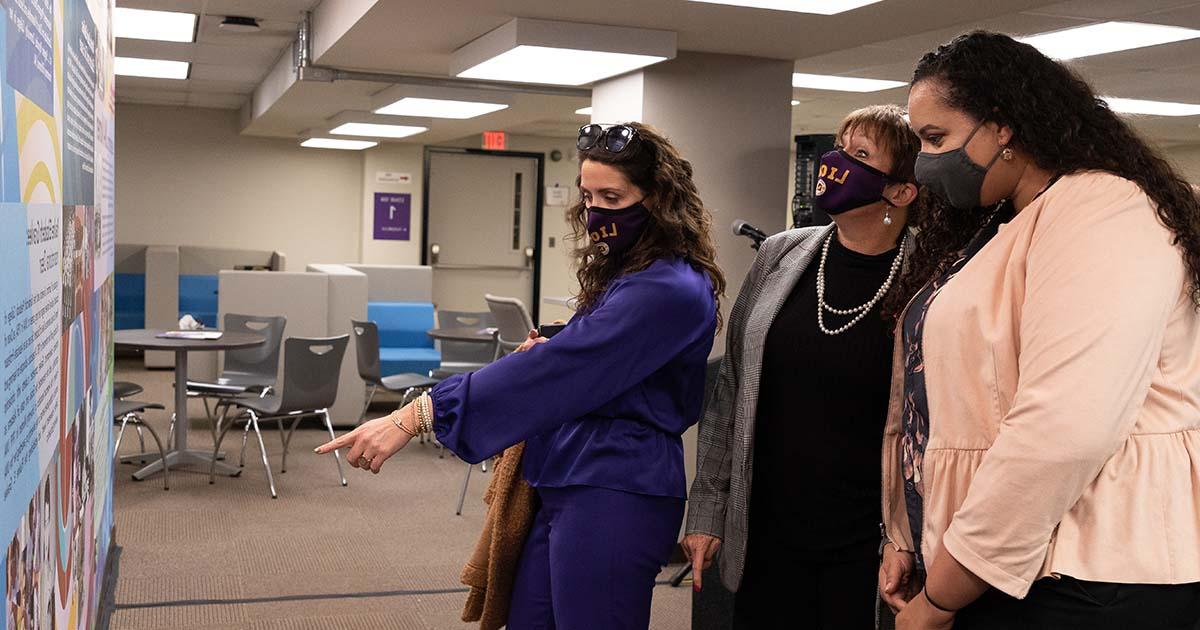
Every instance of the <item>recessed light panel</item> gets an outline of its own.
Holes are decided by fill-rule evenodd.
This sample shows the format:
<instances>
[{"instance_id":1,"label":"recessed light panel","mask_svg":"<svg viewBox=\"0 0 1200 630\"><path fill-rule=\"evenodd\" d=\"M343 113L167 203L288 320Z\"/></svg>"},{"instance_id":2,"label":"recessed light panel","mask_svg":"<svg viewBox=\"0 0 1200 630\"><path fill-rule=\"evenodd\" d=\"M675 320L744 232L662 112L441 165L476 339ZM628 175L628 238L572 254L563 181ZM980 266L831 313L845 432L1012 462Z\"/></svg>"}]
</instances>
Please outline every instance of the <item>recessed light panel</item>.
<instances>
[{"instance_id":1,"label":"recessed light panel","mask_svg":"<svg viewBox=\"0 0 1200 630\"><path fill-rule=\"evenodd\" d=\"M426 127L402 125L394 125L370 123L357 123L352 122L341 124L329 132L337 135L374 136L392 138L403 138L411 136L427 131Z\"/></svg>"},{"instance_id":2,"label":"recessed light panel","mask_svg":"<svg viewBox=\"0 0 1200 630\"><path fill-rule=\"evenodd\" d=\"M136 58L128 57L116 57L114 63L114 71L115 75L152 78L179 79L188 79L190 63L178 61Z\"/></svg>"},{"instance_id":3,"label":"recessed light panel","mask_svg":"<svg viewBox=\"0 0 1200 630\"><path fill-rule=\"evenodd\" d=\"M415 116L435 118L458 119L468 119L508 108L508 104L489 103L414 97L405 97L374 111L378 114Z\"/></svg>"},{"instance_id":4,"label":"recessed light panel","mask_svg":"<svg viewBox=\"0 0 1200 630\"><path fill-rule=\"evenodd\" d=\"M1170 43L1200 37L1200 30L1135 22L1105 22L1024 37L1018 40L1038 48L1044 54L1054 59L1065 60Z\"/></svg>"},{"instance_id":5,"label":"recessed light panel","mask_svg":"<svg viewBox=\"0 0 1200 630\"><path fill-rule=\"evenodd\" d=\"M140 39L179 42L194 42L197 15L189 13L135 9L118 7L113 12L113 30L116 37L121 38Z\"/></svg>"},{"instance_id":6,"label":"recessed light panel","mask_svg":"<svg viewBox=\"0 0 1200 630\"><path fill-rule=\"evenodd\" d=\"M783 11L825 15L832 15L848 11L879 2L882 0L691 0L694 2L698 2Z\"/></svg>"},{"instance_id":7,"label":"recessed light panel","mask_svg":"<svg viewBox=\"0 0 1200 630\"><path fill-rule=\"evenodd\" d=\"M906 82L898 81L851 77L802 73L794 73L792 82L794 87L803 88L867 93L904 86Z\"/></svg>"},{"instance_id":8,"label":"recessed light panel","mask_svg":"<svg viewBox=\"0 0 1200 630\"><path fill-rule=\"evenodd\" d=\"M379 142L360 140L334 139L327 138L310 138L301 143L301 147L314 148L350 150L362 150L376 146Z\"/></svg>"}]
</instances>

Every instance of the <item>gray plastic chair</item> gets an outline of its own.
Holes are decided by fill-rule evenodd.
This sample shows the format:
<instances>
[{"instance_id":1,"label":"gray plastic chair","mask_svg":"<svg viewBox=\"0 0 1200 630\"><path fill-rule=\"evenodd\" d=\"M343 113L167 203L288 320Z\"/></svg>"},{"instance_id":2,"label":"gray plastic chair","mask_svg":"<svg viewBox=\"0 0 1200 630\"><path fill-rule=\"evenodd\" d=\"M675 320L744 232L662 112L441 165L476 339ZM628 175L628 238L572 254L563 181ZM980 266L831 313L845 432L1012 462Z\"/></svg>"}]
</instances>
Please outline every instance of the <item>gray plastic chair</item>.
<instances>
[{"instance_id":1,"label":"gray plastic chair","mask_svg":"<svg viewBox=\"0 0 1200 630\"><path fill-rule=\"evenodd\" d=\"M276 384L278 372L280 350L287 319L283 316L261 316L229 313L224 316L224 331L260 334L267 338L261 346L225 351L223 370L216 381L187 381L187 396L202 399L209 418L216 418L211 428L214 439L220 430L231 399L251 391L267 394ZM218 401L213 409L209 409L209 399Z\"/></svg>"},{"instance_id":2,"label":"gray plastic chair","mask_svg":"<svg viewBox=\"0 0 1200 630\"><path fill-rule=\"evenodd\" d=\"M478 370L494 360L495 356L495 347L487 344L447 340L440 340L437 342L442 359L440 368L432 372L433 376L443 379L455 374ZM483 329L497 326L491 312L475 312L438 310L437 315L439 328L472 328Z\"/></svg>"},{"instance_id":3,"label":"gray plastic chair","mask_svg":"<svg viewBox=\"0 0 1200 630\"><path fill-rule=\"evenodd\" d=\"M114 402L136 396L144 391L143 387L139 384L133 382L123 381L115 381L113 385L113 394ZM134 427L137 433L140 447L139 451L139 455L145 455L145 442L142 428L143 424L139 422L135 422ZM143 457L139 462L144 465L146 462Z\"/></svg>"},{"instance_id":4,"label":"gray plastic chair","mask_svg":"<svg viewBox=\"0 0 1200 630\"><path fill-rule=\"evenodd\" d=\"M498 327L498 342L495 350L494 359L498 359L502 354L510 352L520 346L528 337L529 332L534 328L534 323L524 303L519 298L504 297L487 294L485 299Z\"/></svg>"},{"instance_id":5,"label":"gray plastic chair","mask_svg":"<svg viewBox=\"0 0 1200 630\"><path fill-rule=\"evenodd\" d=\"M113 448L114 459L116 458L121 440L127 424L132 423L138 430L139 439L142 439L141 428L144 427L151 435L157 445L160 457L163 463L164 490L169 490L169 472L168 465L163 444L152 427L144 422L140 415L147 409L165 409L161 404L118 399L113 402L113 412L114 424L119 423L119 430ZM141 449L144 454L144 441Z\"/></svg>"},{"instance_id":6,"label":"gray plastic chair","mask_svg":"<svg viewBox=\"0 0 1200 630\"><path fill-rule=\"evenodd\" d=\"M354 335L359 375L370 389L357 424L362 423L373 399L379 388L402 394L402 405L407 403L414 394L439 384L440 379L413 373L400 374L385 377L381 376L378 327L373 321L352 320L352 334Z\"/></svg>"},{"instance_id":7,"label":"gray plastic chair","mask_svg":"<svg viewBox=\"0 0 1200 630\"><path fill-rule=\"evenodd\" d=\"M348 342L348 335L325 338L289 338L284 343L284 363L281 387L264 396L247 396L231 399L230 403L244 410L223 427L215 443L213 464L210 468L210 484L215 482L215 461L225 435L235 422L244 420L246 424L243 437L242 456L239 465L244 467L245 448L249 432L252 427L259 443L263 463L266 469L272 498L277 498L274 480L259 425L260 420L292 421L284 438L281 472L286 473L286 462L290 441L300 420L306 417L321 416L331 439L335 437L328 409L336 401L340 369ZM347 486L339 454L335 449L334 454L341 484Z\"/></svg>"}]
</instances>

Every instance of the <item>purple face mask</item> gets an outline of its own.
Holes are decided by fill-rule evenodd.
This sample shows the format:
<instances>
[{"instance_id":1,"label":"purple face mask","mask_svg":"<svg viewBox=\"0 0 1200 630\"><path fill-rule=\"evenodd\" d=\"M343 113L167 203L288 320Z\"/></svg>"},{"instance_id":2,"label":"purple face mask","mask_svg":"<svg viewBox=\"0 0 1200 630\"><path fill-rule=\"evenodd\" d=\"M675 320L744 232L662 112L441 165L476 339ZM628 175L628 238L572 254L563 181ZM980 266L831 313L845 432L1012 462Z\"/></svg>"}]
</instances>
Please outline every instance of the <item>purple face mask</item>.
<instances>
[{"instance_id":1,"label":"purple face mask","mask_svg":"<svg viewBox=\"0 0 1200 630\"><path fill-rule=\"evenodd\" d=\"M587 227L590 239L594 242L602 255L621 255L635 244L643 232L649 216L648 210L640 202L623 209L608 209L593 207L588 207L588 223Z\"/></svg>"},{"instance_id":2,"label":"purple face mask","mask_svg":"<svg viewBox=\"0 0 1200 630\"><path fill-rule=\"evenodd\" d=\"M854 158L840 148L822 155L814 192L815 207L833 216L873 203L882 199L884 188L891 180L888 175Z\"/></svg>"}]
</instances>

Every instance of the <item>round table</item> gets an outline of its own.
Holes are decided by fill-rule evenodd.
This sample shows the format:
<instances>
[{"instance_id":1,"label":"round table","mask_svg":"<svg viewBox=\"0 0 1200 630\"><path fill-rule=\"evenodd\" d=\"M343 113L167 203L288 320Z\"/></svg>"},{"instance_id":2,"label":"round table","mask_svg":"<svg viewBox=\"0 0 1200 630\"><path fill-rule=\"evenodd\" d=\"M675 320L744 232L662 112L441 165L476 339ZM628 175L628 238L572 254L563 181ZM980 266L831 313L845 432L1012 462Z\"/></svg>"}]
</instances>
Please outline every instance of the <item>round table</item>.
<instances>
[{"instance_id":1,"label":"round table","mask_svg":"<svg viewBox=\"0 0 1200 630\"><path fill-rule=\"evenodd\" d=\"M128 329L115 331L114 342L116 347L156 351L169 351L175 353L175 442L166 453L166 461L172 468L184 464L202 464L209 467L213 460L213 454L207 450L187 449L187 440L189 421L187 410L187 352L214 351L247 348L263 345L267 341L263 335L243 332L225 332L219 339L211 340L163 338L157 336L167 331L159 329ZM158 460L134 473L134 479L141 480L161 470L163 466L162 460ZM232 476L241 472L238 468L217 462L217 472ZM140 459L145 456L139 455L134 457Z\"/></svg>"},{"instance_id":2,"label":"round table","mask_svg":"<svg viewBox=\"0 0 1200 630\"><path fill-rule=\"evenodd\" d=\"M459 342L492 344L494 348L492 360L494 361L500 357L499 333L498 329L481 328L477 326L469 326L467 327L451 327L430 329L426 331L429 336L436 340Z\"/></svg>"},{"instance_id":3,"label":"round table","mask_svg":"<svg viewBox=\"0 0 1200 630\"><path fill-rule=\"evenodd\" d=\"M445 341L453 341L477 343L494 343L498 336L498 330L482 329L476 326L471 327L458 327L438 328L427 330L427 334L432 338Z\"/></svg>"}]
</instances>

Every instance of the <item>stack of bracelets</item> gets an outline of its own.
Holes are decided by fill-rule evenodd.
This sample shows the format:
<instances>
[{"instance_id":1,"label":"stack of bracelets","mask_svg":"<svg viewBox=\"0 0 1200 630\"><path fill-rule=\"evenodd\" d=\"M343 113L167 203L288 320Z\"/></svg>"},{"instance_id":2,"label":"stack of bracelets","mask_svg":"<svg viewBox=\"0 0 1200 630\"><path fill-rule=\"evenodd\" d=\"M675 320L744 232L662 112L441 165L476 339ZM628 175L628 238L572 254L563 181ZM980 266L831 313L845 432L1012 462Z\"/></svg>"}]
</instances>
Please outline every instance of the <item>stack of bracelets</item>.
<instances>
[{"instance_id":1,"label":"stack of bracelets","mask_svg":"<svg viewBox=\"0 0 1200 630\"><path fill-rule=\"evenodd\" d=\"M393 415L391 418L394 424L400 429L412 437L416 437L421 434L432 433L433 429L433 415L431 399L427 392L422 394L415 402L418 425L417 430L415 433L404 426L401 422L398 416Z\"/></svg>"}]
</instances>

